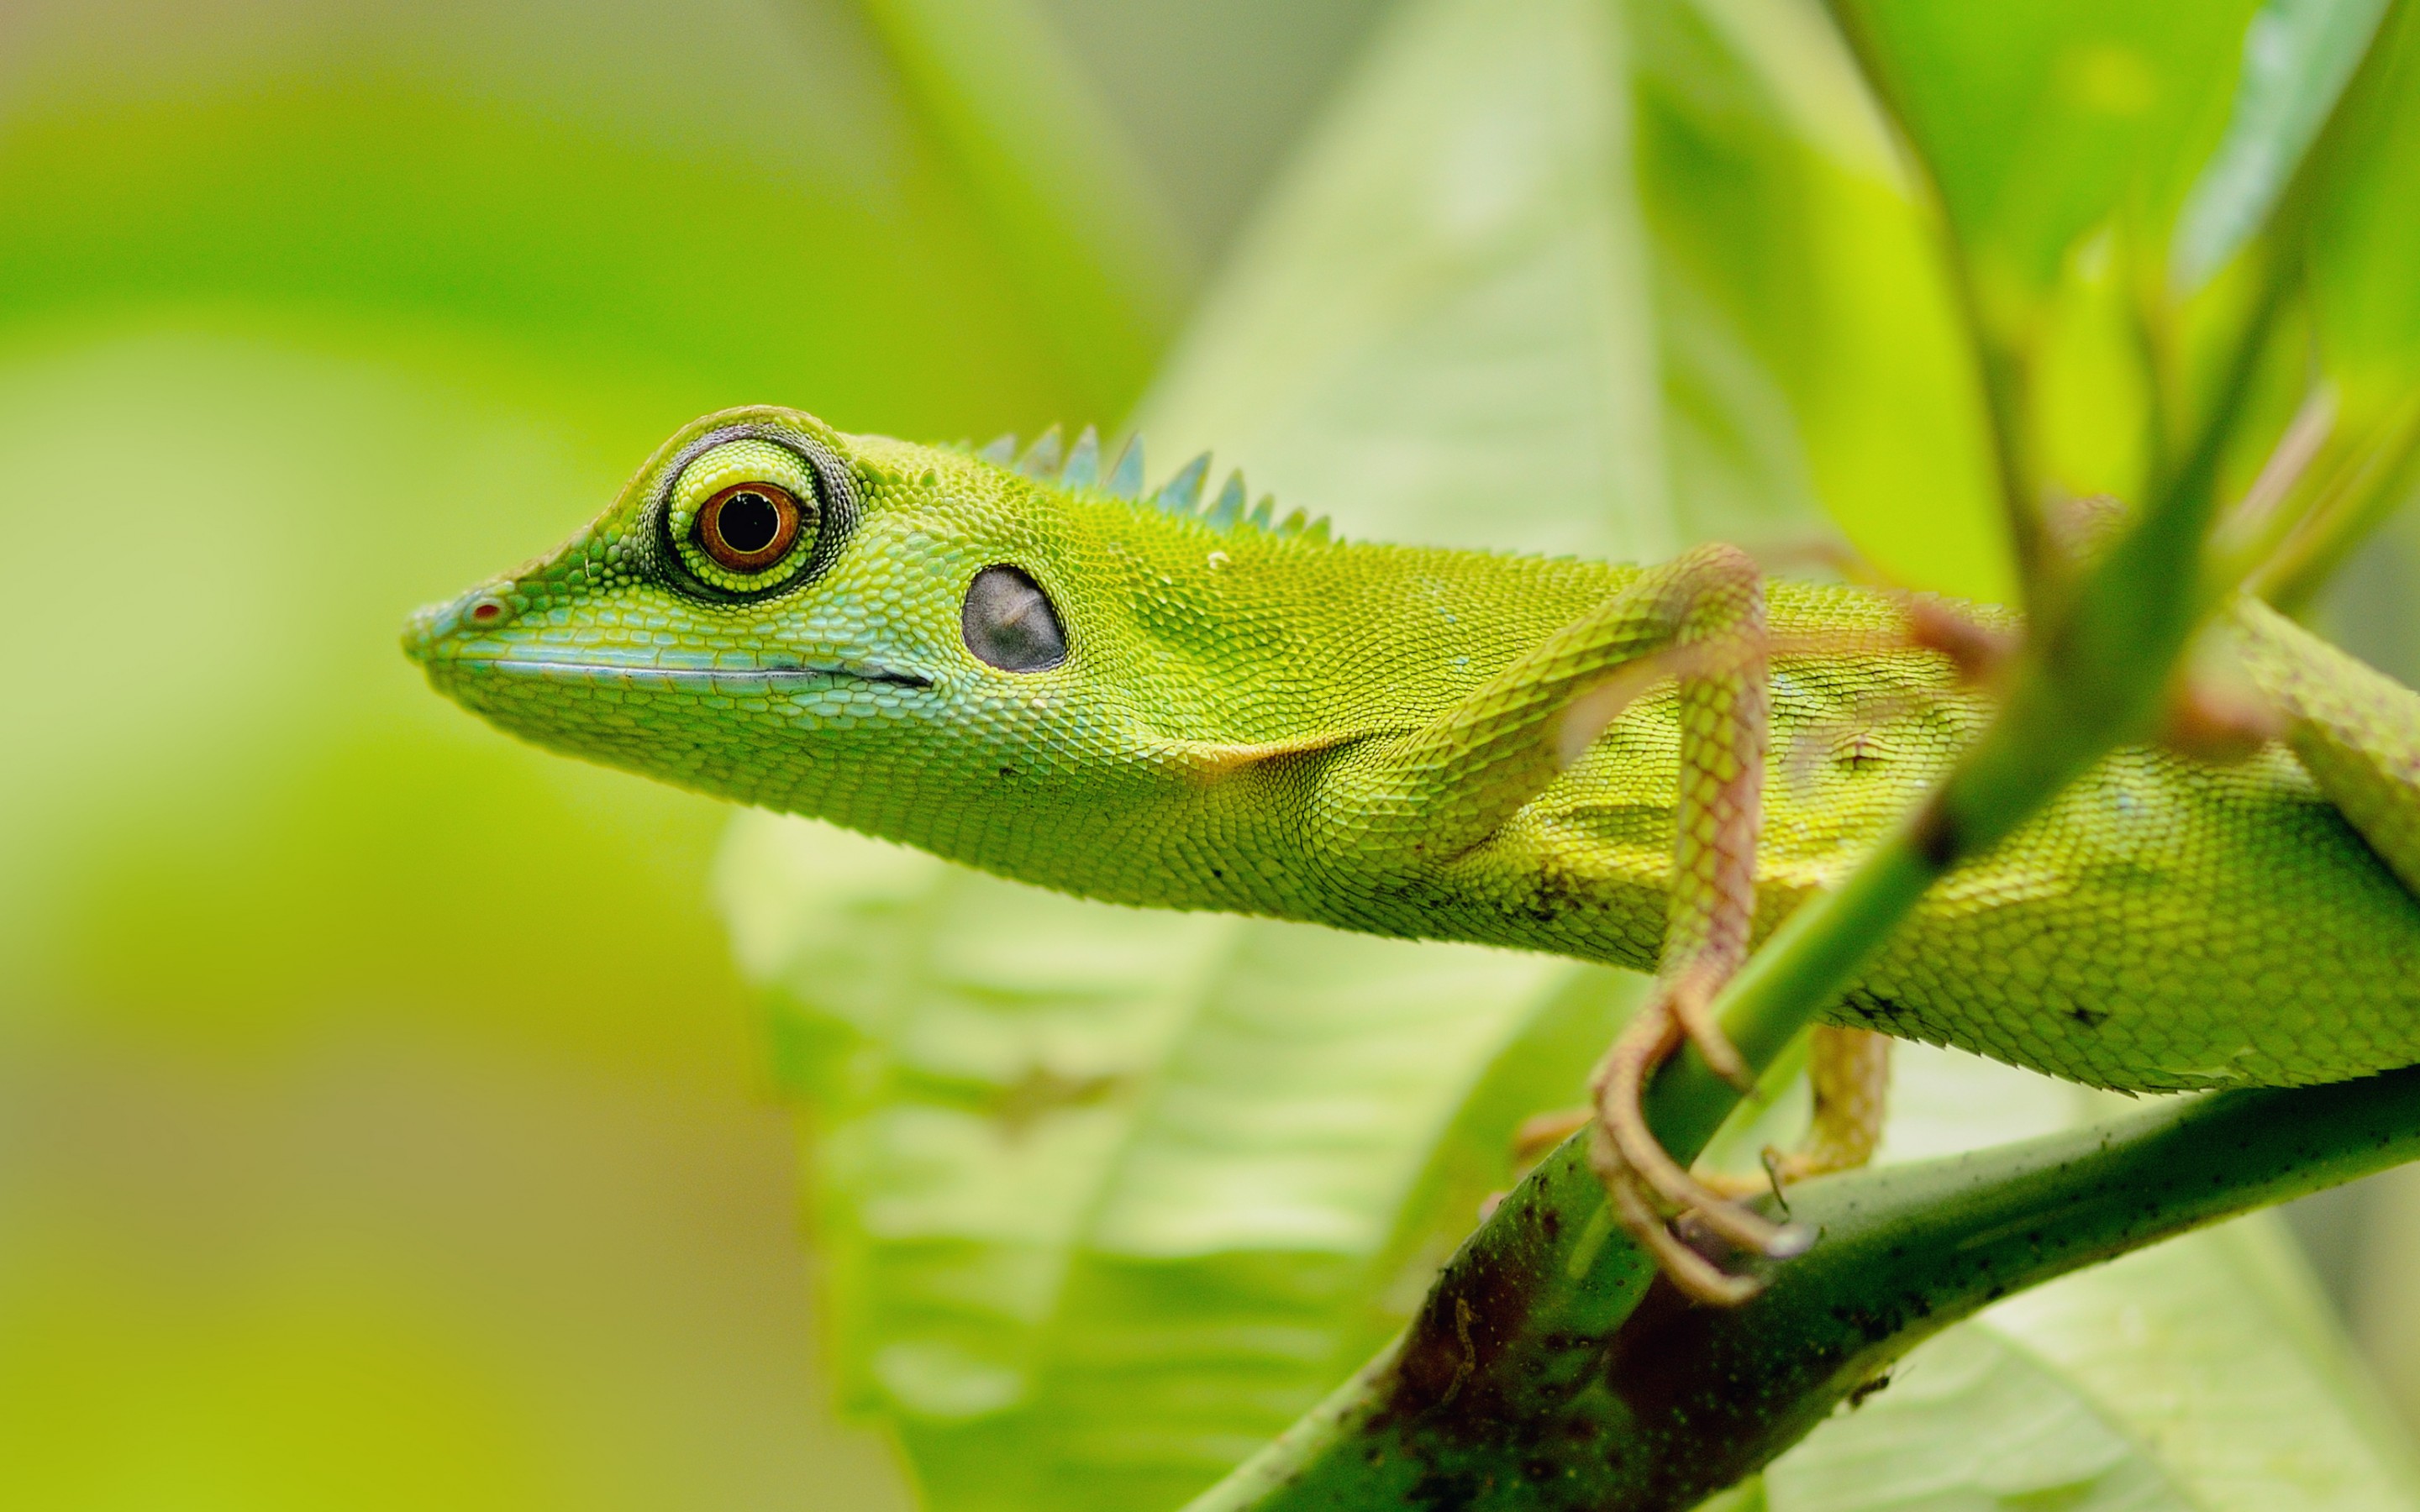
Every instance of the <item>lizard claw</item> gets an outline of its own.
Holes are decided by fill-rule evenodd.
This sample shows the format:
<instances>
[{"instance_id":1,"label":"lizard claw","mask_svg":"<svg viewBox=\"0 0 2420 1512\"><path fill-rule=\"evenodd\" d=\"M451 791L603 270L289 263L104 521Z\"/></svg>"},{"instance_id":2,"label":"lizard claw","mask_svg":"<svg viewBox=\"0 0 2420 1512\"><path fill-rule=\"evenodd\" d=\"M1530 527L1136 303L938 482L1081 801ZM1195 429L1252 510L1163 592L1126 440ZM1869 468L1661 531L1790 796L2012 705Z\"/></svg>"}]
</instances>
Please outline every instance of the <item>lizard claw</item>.
<instances>
[{"instance_id":1,"label":"lizard claw","mask_svg":"<svg viewBox=\"0 0 2420 1512\"><path fill-rule=\"evenodd\" d=\"M1759 1280L1724 1272L1672 1232L1668 1213L1693 1212L1700 1225L1737 1248L1777 1260L1803 1255L1815 1237L1803 1224L1776 1224L1736 1204L1691 1176L1666 1151L1646 1122L1639 1102L1648 1074L1678 1049L1686 1031L1674 999L1682 994L1660 988L1618 1037L1590 1080L1596 1122L1590 1151L1591 1165L1605 1184L1623 1228L1652 1253L1676 1286L1700 1302L1735 1306L1761 1288ZM1724 1040L1721 1046L1735 1065L1738 1053ZM1720 1041L1719 1029L1708 1021L1705 1031Z\"/></svg>"},{"instance_id":2,"label":"lizard claw","mask_svg":"<svg viewBox=\"0 0 2420 1512\"><path fill-rule=\"evenodd\" d=\"M1620 1223L1654 1257L1661 1270L1680 1289L1696 1300L1714 1305L1734 1306L1750 1300L1762 1287L1757 1278L1727 1272L1683 1242L1655 1208L1636 1173L1624 1170L1609 1181L1608 1188ZM1605 1140L1601 1125L1590 1152L1594 1162Z\"/></svg>"}]
</instances>

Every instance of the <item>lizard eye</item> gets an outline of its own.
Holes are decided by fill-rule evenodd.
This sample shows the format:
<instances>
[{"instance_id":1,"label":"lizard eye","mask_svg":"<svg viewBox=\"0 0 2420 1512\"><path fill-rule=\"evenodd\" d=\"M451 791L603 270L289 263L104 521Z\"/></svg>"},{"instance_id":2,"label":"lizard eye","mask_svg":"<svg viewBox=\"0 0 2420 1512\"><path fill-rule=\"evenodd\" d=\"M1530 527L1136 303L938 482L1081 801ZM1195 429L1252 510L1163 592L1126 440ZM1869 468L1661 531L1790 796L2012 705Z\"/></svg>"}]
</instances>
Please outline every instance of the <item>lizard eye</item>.
<instances>
[{"instance_id":1,"label":"lizard eye","mask_svg":"<svg viewBox=\"0 0 2420 1512\"><path fill-rule=\"evenodd\" d=\"M779 561L798 540L802 514L799 500L786 489L769 483L751 482L731 486L713 495L697 510L694 530L697 544L714 562L735 572L754 573Z\"/></svg>"},{"instance_id":2,"label":"lizard eye","mask_svg":"<svg viewBox=\"0 0 2420 1512\"><path fill-rule=\"evenodd\" d=\"M736 427L701 440L691 455L675 459L661 509L663 545L676 557L687 584L710 598L747 600L789 591L828 568L847 535L855 505L844 469L801 447Z\"/></svg>"}]
</instances>

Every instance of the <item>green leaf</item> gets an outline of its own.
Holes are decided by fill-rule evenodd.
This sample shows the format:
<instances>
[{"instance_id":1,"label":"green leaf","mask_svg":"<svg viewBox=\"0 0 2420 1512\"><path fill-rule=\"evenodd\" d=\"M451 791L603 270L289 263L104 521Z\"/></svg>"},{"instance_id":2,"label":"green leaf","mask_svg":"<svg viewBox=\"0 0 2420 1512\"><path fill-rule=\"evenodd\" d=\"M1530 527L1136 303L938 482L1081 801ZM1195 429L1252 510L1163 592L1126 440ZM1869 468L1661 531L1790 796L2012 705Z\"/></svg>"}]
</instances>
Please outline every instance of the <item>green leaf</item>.
<instances>
[{"instance_id":1,"label":"green leaf","mask_svg":"<svg viewBox=\"0 0 2420 1512\"><path fill-rule=\"evenodd\" d=\"M2420 198L2411 189L2420 178L2420 17L2409 4L2399 7L2376 39L2377 56L2345 101L2337 171L2324 203L2315 208L2309 228L2316 317L2330 375L2376 407L2408 399L2420 384L2420 284L2411 273L2420 255Z\"/></svg>"},{"instance_id":2,"label":"green leaf","mask_svg":"<svg viewBox=\"0 0 2420 1512\"><path fill-rule=\"evenodd\" d=\"M1899 0L1839 0L1835 7L1937 189L1993 398L2009 503L2024 517L2043 493L2147 501L2195 449L2213 444L2219 500L2249 493L2299 410L2324 422L2308 465L2276 474L2294 499L2277 519L2315 518L2262 582L2261 591L2300 601L2406 487L2420 431L2420 382L2408 280L2395 274L2420 247L2401 188L2412 167L2414 69L2409 9L2381 25L2384 0L2287 0L2200 6L2001 3L1940 8ZM2309 295L2275 326L2270 286Z\"/></svg>"},{"instance_id":3,"label":"green leaf","mask_svg":"<svg viewBox=\"0 0 2420 1512\"><path fill-rule=\"evenodd\" d=\"M1427 0L1394 18L1241 246L1142 411L1155 444L1228 450L1284 500L1331 513L1347 534L1654 561L1702 539L1727 539L1783 559L1833 539L1824 514L1891 573L1923 585L2001 597L2008 584L1989 501L1972 380L1962 365L1949 295L1854 72L1817 16L1776 0L1709 0L1701 6L1570 0L1516 8Z\"/></svg>"},{"instance_id":4,"label":"green leaf","mask_svg":"<svg viewBox=\"0 0 2420 1512\"><path fill-rule=\"evenodd\" d=\"M1932 1508L2051 1505L2078 1512L2187 1512L2195 1505L2159 1467L2056 1375L1985 1328L1966 1326L1922 1346L1898 1366L1888 1391L1815 1431L1801 1446L1775 1462L1762 1476L1768 1506L1779 1512L1866 1512L1877 1508Z\"/></svg>"},{"instance_id":5,"label":"green leaf","mask_svg":"<svg viewBox=\"0 0 2420 1512\"><path fill-rule=\"evenodd\" d=\"M2253 18L2244 35L2242 69L2226 134L2191 190L2180 211L2170 251L2171 278L2180 289L2195 289L2258 229L2318 133L2370 42L2387 0L2271 0Z\"/></svg>"},{"instance_id":6,"label":"green leaf","mask_svg":"<svg viewBox=\"0 0 2420 1512\"><path fill-rule=\"evenodd\" d=\"M1264 921L1113 909L987 877L805 822L750 814L734 827L718 887L746 969L774 990L785 1085L806 1097L817 1135L816 1227L830 1272L836 1357L847 1403L894 1425L935 1505L1102 1504L1176 1504L1306 1409L1417 1303L1420 1288L1385 1286L1403 1263L1397 1216L1470 1088L1504 1044L1585 976L1612 991L1613 974L1506 951L1398 942ZM1382 1293L1399 1297L1391 1322L1368 1320Z\"/></svg>"},{"instance_id":7,"label":"green leaf","mask_svg":"<svg viewBox=\"0 0 2420 1512\"><path fill-rule=\"evenodd\" d=\"M1888 1388L1831 1420L1767 1469L1763 1480L1774 1512L1988 1505L2226 1509L2409 1507L2420 1490L2405 1445L2355 1376L2280 1226L2264 1215L2160 1246L2022 1295L1916 1349L1894 1369Z\"/></svg>"},{"instance_id":8,"label":"green leaf","mask_svg":"<svg viewBox=\"0 0 2420 1512\"><path fill-rule=\"evenodd\" d=\"M1345 534L1643 559L1665 557L1683 545L1670 503L1645 231L1636 203L1619 15L1594 0L1559 0L1512 8L1452 0L1420 0L1390 18L1226 267L1142 411L1145 432L1178 456L1210 446L1233 454L1282 500L1331 513Z\"/></svg>"},{"instance_id":9,"label":"green leaf","mask_svg":"<svg viewBox=\"0 0 2420 1512\"><path fill-rule=\"evenodd\" d=\"M2272 363L2282 377L2270 387L2288 391L2315 361L2319 383L2314 402L2329 428L2282 515L2305 517L2267 568L2258 588L2285 608L2305 603L2366 533L2411 494L2420 445L2420 299L2413 296L2408 270L2420 254L2420 215L2412 208L2408 185L2420 161L2420 20L2411 6L2401 4L2385 18L2308 160L2282 225L2270 233L2277 253L2304 276L2308 343L2284 342Z\"/></svg>"},{"instance_id":10,"label":"green leaf","mask_svg":"<svg viewBox=\"0 0 2420 1512\"><path fill-rule=\"evenodd\" d=\"M1979 1321L2067 1377L2081 1396L2160 1460L2198 1506L2221 1508L2410 1506L2420 1492L2405 1435L2385 1419L2280 1220L2265 1213L2144 1252L2003 1303Z\"/></svg>"},{"instance_id":11,"label":"green leaf","mask_svg":"<svg viewBox=\"0 0 2420 1512\"><path fill-rule=\"evenodd\" d=\"M1628 6L1641 206L1650 232L1668 453L1678 509L1694 540L1771 532L1761 519L1827 515L1862 554L1893 579L1986 599L2005 600L2012 590L1993 503L1978 394L1947 276L1885 133L1838 39L1813 8L1786 0L1635 0Z\"/></svg>"},{"instance_id":12,"label":"green leaf","mask_svg":"<svg viewBox=\"0 0 2420 1512\"><path fill-rule=\"evenodd\" d=\"M1947 7L1917 0L1842 0L1839 9L1854 29L1935 182L1991 323L2005 335L2020 332L2039 316L2068 255L2086 232L2118 214L2164 243L2166 227L2225 123L2252 0L2174 6L2160 0L1984 0Z\"/></svg>"}]
</instances>

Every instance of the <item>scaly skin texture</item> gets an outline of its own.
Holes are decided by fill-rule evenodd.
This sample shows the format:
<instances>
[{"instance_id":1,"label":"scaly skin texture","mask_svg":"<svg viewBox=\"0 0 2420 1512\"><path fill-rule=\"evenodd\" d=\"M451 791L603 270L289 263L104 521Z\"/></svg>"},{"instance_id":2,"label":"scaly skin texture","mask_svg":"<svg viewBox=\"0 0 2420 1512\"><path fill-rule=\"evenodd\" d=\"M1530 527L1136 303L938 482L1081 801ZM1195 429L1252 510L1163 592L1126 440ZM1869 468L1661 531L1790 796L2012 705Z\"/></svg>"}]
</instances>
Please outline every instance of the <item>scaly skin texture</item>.
<instances>
[{"instance_id":1,"label":"scaly skin texture","mask_svg":"<svg viewBox=\"0 0 2420 1512\"><path fill-rule=\"evenodd\" d=\"M1652 969L1666 933L1681 762L1668 570L1352 543L1130 500L1092 485L1089 455L1052 482L953 451L837 433L800 412L765 407L706 417L675 435L594 524L549 556L414 617L405 645L442 692L535 743L739 801L821 817L1026 881L1131 904L1249 912L1389 934L1482 941ZM2366 771L2390 790L2420 744L2408 692L2347 683L2340 654L2250 609L2251 660L2266 687L2350 702L2334 737L2309 721L2244 763L2215 767L2152 747L2119 749L2004 843L1938 886L1836 1011L1837 1021L1960 1047L2075 1080L2133 1090L2329 1082L2420 1061L2420 908L2298 758ZM1905 646L1896 601L1867 591L1769 582L1771 727L1757 877L1759 934L1842 871L1944 768L1990 712L1939 655ZM815 514L786 558L760 573L726 573L698 555L694 520L707 495L753 476L790 489ZM1002 565L1040 585L1064 635L1064 660L1036 671L1004 671L970 650L970 585Z\"/></svg>"}]
</instances>

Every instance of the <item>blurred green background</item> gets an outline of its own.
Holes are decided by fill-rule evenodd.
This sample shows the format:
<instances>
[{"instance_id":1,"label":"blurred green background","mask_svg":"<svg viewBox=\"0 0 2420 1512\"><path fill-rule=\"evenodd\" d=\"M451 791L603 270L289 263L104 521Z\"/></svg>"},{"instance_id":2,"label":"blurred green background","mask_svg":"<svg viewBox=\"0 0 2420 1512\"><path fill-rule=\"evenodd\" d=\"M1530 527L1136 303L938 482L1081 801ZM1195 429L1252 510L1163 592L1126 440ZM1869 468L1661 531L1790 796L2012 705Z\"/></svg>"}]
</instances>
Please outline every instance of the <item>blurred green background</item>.
<instances>
[{"instance_id":1,"label":"blurred green background","mask_svg":"<svg viewBox=\"0 0 2420 1512\"><path fill-rule=\"evenodd\" d=\"M1377 0L716 0L688 4L8 1L0 13L0 638L10 678L0 809L0 1503L48 1507L904 1506L885 1444L832 1422L817 1378L790 1127L770 1102L757 1020L706 894L720 807L514 746L427 694L394 646L403 611L551 543L589 516L665 432L700 410L757 399L805 405L845 427L944 439L1126 413L1259 193L1386 8ZM2420 1187L2405 1175L2304 1205L2295 1223L2392 1392L2420 1422ZM2348 643L2412 677L2413 532L2402 521L2350 570L2328 614Z\"/></svg>"},{"instance_id":2,"label":"blurred green background","mask_svg":"<svg viewBox=\"0 0 2420 1512\"><path fill-rule=\"evenodd\" d=\"M900 1505L905 1493L879 1442L831 1425L818 1382L789 1127L766 1092L756 1023L707 902L706 872L726 812L711 803L517 748L429 696L394 647L402 613L567 533L676 423L740 400L799 402L847 426L939 437L1125 410L1255 190L1376 10L1373 2L962 7L1059 104L1032 153L965 113L982 93L919 40L938 17L835 0L402 5L368 0L11 0L0 12L0 625L9 684L0 792L0 1504L51 1507Z\"/></svg>"}]
</instances>

